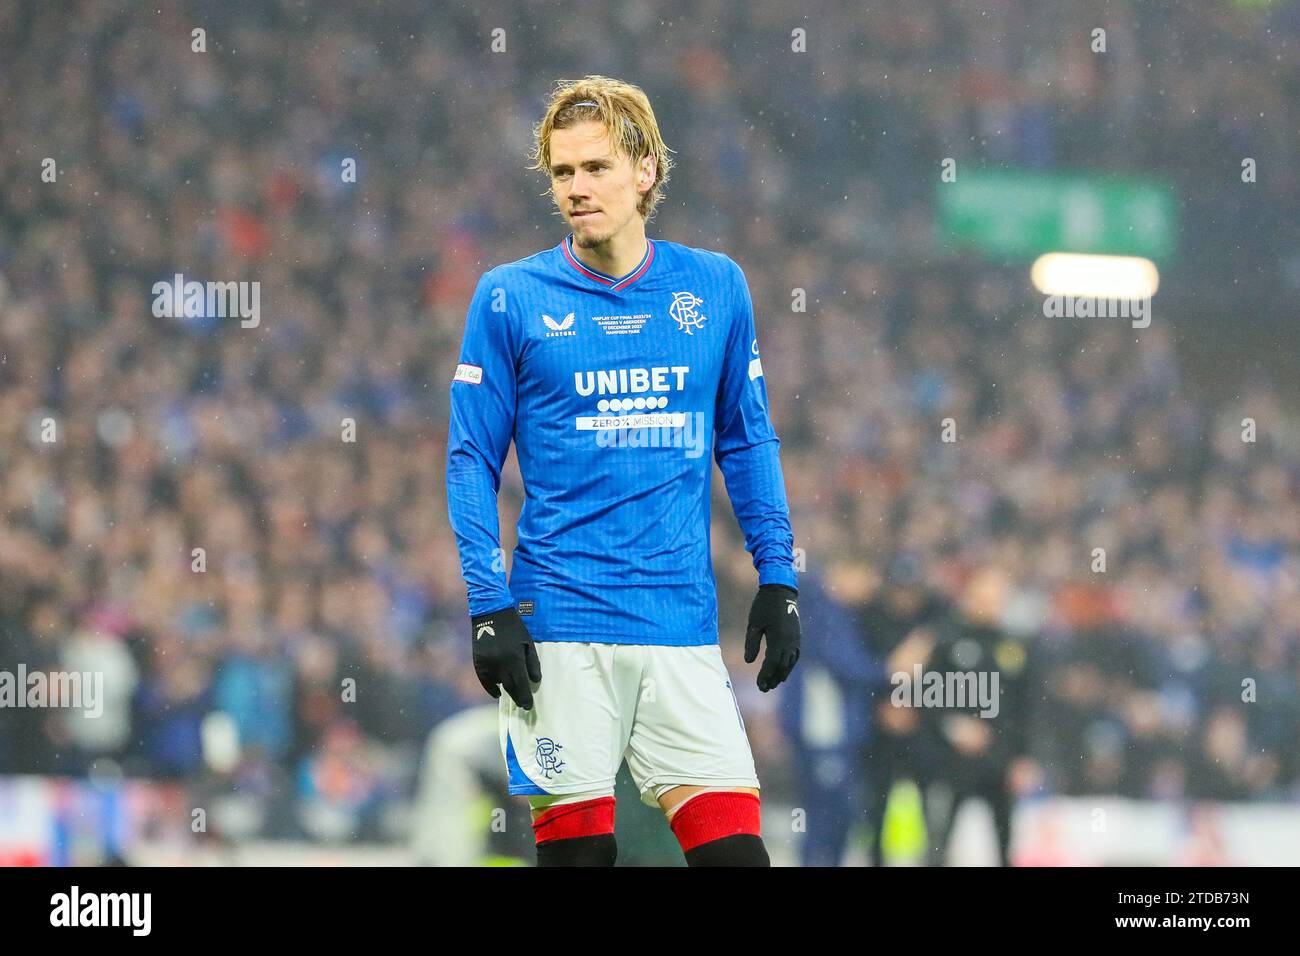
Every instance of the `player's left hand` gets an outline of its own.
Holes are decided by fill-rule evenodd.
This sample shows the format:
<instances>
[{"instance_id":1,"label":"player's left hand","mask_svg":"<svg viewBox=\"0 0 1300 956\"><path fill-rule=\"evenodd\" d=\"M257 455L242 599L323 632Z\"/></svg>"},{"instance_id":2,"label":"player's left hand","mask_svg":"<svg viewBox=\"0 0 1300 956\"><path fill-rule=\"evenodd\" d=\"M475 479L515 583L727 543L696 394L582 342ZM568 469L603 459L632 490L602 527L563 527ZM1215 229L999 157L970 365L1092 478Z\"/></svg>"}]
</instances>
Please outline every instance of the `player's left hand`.
<instances>
[{"instance_id":1,"label":"player's left hand","mask_svg":"<svg viewBox=\"0 0 1300 956\"><path fill-rule=\"evenodd\" d=\"M761 691L766 692L782 683L792 671L800 655L801 629L797 606L797 590L778 584L763 584L759 590L750 610L745 643L745 661L752 664L757 658L761 637L766 636L766 653L757 678L757 685Z\"/></svg>"}]
</instances>

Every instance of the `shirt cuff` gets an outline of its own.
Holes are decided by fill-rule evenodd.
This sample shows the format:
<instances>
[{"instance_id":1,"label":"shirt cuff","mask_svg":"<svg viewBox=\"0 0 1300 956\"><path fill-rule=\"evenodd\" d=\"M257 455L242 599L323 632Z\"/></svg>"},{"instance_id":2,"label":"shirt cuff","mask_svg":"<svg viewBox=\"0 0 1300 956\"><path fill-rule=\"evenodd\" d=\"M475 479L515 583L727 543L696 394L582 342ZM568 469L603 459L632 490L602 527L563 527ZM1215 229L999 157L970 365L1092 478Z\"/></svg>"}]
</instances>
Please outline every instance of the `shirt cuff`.
<instances>
[{"instance_id":1,"label":"shirt cuff","mask_svg":"<svg viewBox=\"0 0 1300 956\"><path fill-rule=\"evenodd\" d=\"M798 584L796 574L793 568L793 561L782 563L778 562L764 565L759 571L759 585L770 584L780 584L797 590Z\"/></svg>"}]
</instances>

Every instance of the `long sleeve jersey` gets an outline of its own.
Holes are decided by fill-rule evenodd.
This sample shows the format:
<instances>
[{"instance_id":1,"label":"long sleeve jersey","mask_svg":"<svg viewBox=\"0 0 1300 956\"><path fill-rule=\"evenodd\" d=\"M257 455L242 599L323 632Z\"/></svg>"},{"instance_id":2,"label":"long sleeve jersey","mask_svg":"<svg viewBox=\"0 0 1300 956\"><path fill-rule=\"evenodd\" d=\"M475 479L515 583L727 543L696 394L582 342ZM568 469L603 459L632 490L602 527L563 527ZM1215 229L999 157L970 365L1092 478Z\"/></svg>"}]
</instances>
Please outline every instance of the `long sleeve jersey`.
<instances>
[{"instance_id":1,"label":"long sleeve jersey","mask_svg":"<svg viewBox=\"0 0 1300 956\"><path fill-rule=\"evenodd\" d=\"M791 526L775 431L770 419L751 299L743 271L726 255L652 239L639 266L620 279L592 269L576 258L571 235L550 249L484 273L473 296L452 385L446 473L449 517L456 536L471 616L515 606L535 640L698 646L718 641L717 598L710 543L711 461L716 458L760 582L796 586ZM526 494L508 581L500 545L497 500L502 467L513 438Z\"/></svg>"}]
</instances>

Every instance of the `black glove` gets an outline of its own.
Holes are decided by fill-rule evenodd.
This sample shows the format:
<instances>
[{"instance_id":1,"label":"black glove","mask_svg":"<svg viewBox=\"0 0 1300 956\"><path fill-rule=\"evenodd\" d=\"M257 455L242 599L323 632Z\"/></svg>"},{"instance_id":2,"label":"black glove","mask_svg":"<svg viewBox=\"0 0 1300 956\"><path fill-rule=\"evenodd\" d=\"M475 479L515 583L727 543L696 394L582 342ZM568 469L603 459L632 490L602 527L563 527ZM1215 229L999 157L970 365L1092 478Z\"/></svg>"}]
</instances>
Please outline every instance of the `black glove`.
<instances>
[{"instance_id":1,"label":"black glove","mask_svg":"<svg viewBox=\"0 0 1300 956\"><path fill-rule=\"evenodd\" d=\"M761 691L766 692L782 683L792 671L800 655L801 629L796 600L797 590L784 585L764 584L760 588L750 610L745 643L745 661L750 664L757 658L761 636L765 634L767 644L765 656L757 678L757 685Z\"/></svg>"},{"instance_id":2,"label":"black glove","mask_svg":"<svg viewBox=\"0 0 1300 956\"><path fill-rule=\"evenodd\" d=\"M484 689L495 699L499 699L502 686L516 704L525 710L531 710L534 702L531 683L541 683L542 673L534 642L514 606L471 617L473 660L475 672Z\"/></svg>"}]
</instances>

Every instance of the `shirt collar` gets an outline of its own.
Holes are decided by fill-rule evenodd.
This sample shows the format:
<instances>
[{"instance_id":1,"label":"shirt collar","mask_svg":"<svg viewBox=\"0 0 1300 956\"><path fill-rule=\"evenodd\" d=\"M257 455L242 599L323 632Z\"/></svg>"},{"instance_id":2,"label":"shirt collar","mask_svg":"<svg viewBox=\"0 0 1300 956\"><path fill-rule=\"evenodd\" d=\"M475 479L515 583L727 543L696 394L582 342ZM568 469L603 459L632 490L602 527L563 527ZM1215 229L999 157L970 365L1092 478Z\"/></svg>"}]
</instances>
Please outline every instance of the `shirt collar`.
<instances>
[{"instance_id":1,"label":"shirt collar","mask_svg":"<svg viewBox=\"0 0 1300 956\"><path fill-rule=\"evenodd\" d=\"M572 232L560 244L563 255L573 268L591 280L614 291L622 291L642 277L648 270L655 256L655 244L648 236L646 240L647 247L642 259L631 271L621 278L609 275L586 265L577 258L572 249Z\"/></svg>"}]
</instances>

